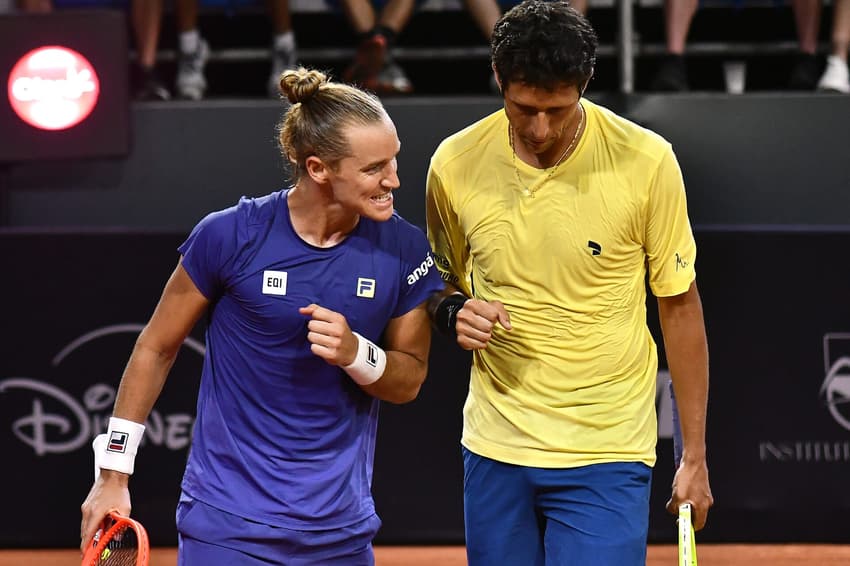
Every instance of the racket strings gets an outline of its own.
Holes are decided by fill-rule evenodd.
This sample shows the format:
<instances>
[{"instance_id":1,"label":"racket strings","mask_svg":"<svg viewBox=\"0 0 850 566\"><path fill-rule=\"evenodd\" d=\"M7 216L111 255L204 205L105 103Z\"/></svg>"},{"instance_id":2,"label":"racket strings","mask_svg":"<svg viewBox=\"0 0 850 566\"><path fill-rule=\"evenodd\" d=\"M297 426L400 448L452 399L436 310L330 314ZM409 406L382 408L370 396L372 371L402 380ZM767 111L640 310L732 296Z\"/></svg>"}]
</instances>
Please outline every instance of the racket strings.
<instances>
[{"instance_id":1,"label":"racket strings","mask_svg":"<svg viewBox=\"0 0 850 566\"><path fill-rule=\"evenodd\" d=\"M125 527L115 532L110 540L106 541L92 566L136 566L141 563L138 560L140 554L138 537L134 529Z\"/></svg>"}]
</instances>

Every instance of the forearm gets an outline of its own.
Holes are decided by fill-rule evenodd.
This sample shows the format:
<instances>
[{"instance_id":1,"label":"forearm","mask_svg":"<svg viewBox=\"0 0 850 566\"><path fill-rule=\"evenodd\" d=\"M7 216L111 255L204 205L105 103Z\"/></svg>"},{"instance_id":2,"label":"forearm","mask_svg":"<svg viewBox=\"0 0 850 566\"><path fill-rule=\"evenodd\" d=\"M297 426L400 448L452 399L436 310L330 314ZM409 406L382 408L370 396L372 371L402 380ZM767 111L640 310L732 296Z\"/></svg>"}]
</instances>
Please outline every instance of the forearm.
<instances>
[{"instance_id":1,"label":"forearm","mask_svg":"<svg viewBox=\"0 0 850 566\"><path fill-rule=\"evenodd\" d=\"M156 348L144 341L144 333L137 342L122 377L113 411L113 416L140 423L144 422L151 411L160 393L176 357L177 351L167 351Z\"/></svg>"},{"instance_id":2,"label":"forearm","mask_svg":"<svg viewBox=\"0 0 850 566\"><path fill-rule=\"evenodd\" d=\"M143 339L144 330L133 350L121 381L113 410L113 417L141 424L144 423L161 391L176 354L164 354L146 345ZM99 456L99 448L95 444L95 462L100 465L99 476L103 483L126 489L133 466L132 462L144 427L138 427L136 441L126 441L127 446L132 446L132 450L119 461L107 460L106 452ZM115 419L110 419L110 430L115 426L126 432L128 424ZM119 494L122 499L128 497L123 492ZM100 449L105 449L105 443Z\"/></svg>"},{"instance_id":3,"label":"forearm","mask_svg":"<svg viewBox=\"0 0 850 566\"><path fill-rule=\"evenodd\" d=\"M421 360L407 353L390 350L386 352L387 358L387 364L384 372L378 380L370 385L362 386L367 393L381 400L398 404L406 403L416 398L427 374L427 360ZM430 342L430 335L427 340Z\"/></svg>"},{"instance_id":4,"label":"forearm","mask_svg":"<svg viewBox=\"0 0 850 566\"><path fill-rule=\"evenodd\" d=\"M431 341L431 330L427 315L425 302L400 317L391 319L384 333L382 354L386 356L386 364L379 378L367 385L360 385L366 392L382 400L394 403L405 403L415 399L427 375L429 353Z\"/></svg>"},{"instance_id":5,"label":"forearm","mask_svg":"<svg viewBox=\"0 0 850 566\"><path fill-rule=\"evenodd\" d=\"M683 439L683 459L687 462L704 460L706 456L705 437L707 410L708 384L708 351L701 304L694 288L694 296L685 301L660 306L661 322L668 364L678 405Z\"/></svg>"},{"instance_id":6,"label":"forearm","mask_svg":"<svg viewBox=\"0 0 850 566\"><path fill-rule=\"evenodd\" d=\"M99 447L95 447L95 460L100 466L100 474L104 482L111 483L126 488L133 466L133 461L144 431L144 426L138 426L122 421L129 421L143 425L161 391L177 353L166 353L156 350L144 342L144 330L134 348L120 384L109 427L110 431L116 429L129 434L125 443L127 453L121 454L106 451L99 457ZM100 449L105 449L105 442Z\"/></svg>"},{"instance_id":7,"label":"forearm","mask_svg":"<svg viewBox=\"0 0 850 566\"><path fill-rule=\"evenodd\" d=\"M688 342L688 336L681 335L667 343L667 358L679 413L683 442L682 461L704 460L706 456L705 431L706 427L708 385L707 352L701 345L698 336L691 336L691 344L670 344L670 342Z\"/></svg>"},{"instance_id":8,"label":"forearm","mask_svg":"<svg viewBox=\"0 0 850 566\"><path fill-rule=\"evenodd\" d=\"M198 289L182 266L178 265L167 283L159 302L150 320L138 337L121 381L113 412L114 416L139 423L143 423L152 409L183 342L210 303Z\"/></svg>"},{"instance_id":9,"label":"forearm","mask_svg":"<svg viewBox=\"0 0 850 566\"><path fill-rule=\"evenodd\" d=\"M693 505L695 529L700 530L706 523L708 511L714 502L709 482L705 440L708 390L708 356L702 309L695 283L692 283L688 291L680 296L659 298L659 311L669 368L678 405L683 442L682 459L673 481L671 497L667 504L667 510L676 515L680 503L689 502Z\"/></svg>"}]
</instances>

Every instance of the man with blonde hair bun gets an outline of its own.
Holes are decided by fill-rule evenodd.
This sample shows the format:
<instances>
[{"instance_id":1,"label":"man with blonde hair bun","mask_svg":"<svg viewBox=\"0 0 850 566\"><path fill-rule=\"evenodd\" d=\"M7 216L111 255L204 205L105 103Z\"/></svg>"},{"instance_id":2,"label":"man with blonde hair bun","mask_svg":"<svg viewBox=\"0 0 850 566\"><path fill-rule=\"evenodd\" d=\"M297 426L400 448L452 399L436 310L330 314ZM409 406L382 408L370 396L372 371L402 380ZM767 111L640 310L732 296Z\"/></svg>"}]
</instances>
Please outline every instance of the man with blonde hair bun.
<instances>
[{"instance_id":1,"label":"man with blonde hair bun","mask_svg":"<svg viewBox=\"0 0 850 566\"><path fill-rule=\"evenodd\" d=\"M283 156L292 165L294 185L260 198L242 198L237 205L204 217L179 248L180 260L132 353L120 385L108 434L126 434L127 451L95 450L100 473L82 506L81 541L87 544L110 509L130 514L129 478L147 419L183 340L204 313L208 317L205 358L190 452L177 511L180 565L373 565L371 542L380 525L370 492L379 402L405 403L415 398L426 376L431 329L424 301L442 286L424 234L393 211L393 193L399 186L396 157L401 147L394 126L377 97L350 86L331 82L320 72L303 69L283 72L279 87L291 104L279 128Z\"/></svg>"}]
</instances>

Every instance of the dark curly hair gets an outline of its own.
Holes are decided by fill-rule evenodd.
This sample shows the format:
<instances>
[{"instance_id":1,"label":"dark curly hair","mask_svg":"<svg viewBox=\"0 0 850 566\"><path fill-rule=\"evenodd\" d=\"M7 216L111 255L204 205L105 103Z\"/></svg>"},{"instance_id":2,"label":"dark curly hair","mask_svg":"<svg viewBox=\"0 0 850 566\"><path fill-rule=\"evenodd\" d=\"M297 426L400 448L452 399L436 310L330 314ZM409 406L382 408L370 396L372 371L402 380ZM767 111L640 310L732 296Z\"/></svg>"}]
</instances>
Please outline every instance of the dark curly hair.
<instances>
[{"instance_id":1,"label":"dark curly hair","mask_svg":"<svg viewBox=\"0 0 850 566\"><path fill-rule=\"evenodd\" d=\"M491 41L491 60L504 89L510 82L521 82L551 90L559 84L576 85L580 90L592 75L595 66L598 38L593 28L583 16L564 1L525 0L504 14L495 26Z\"/></svg>"}]
</instances>

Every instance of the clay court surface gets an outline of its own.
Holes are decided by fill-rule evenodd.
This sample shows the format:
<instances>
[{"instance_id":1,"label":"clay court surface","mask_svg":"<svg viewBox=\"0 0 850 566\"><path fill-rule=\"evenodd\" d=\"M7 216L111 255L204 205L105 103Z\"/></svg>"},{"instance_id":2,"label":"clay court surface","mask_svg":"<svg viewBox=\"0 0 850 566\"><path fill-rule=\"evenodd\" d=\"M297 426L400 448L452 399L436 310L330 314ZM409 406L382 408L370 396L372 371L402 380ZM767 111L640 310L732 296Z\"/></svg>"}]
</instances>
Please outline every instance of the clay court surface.
<instances>
[{"instance_id":1,"label":"clay court surface","mask_svg":"<svg viewBox=\"0 0 850 566\"><path fill-rule=\"evenodd\" d=\"M732 545L704 544L699 547L699 566L752 566L756 565L775 566L850 566L850 545ZM466 566L465 556L463 547L376 547L376 566ZM79 552L75 550L55 550L37 551L8 550L0 552L0 566L70 566L80 564ZM663 545L651 545L648 550L647 566L675 566L677 562L675 546ZM176 566L176 548L158 548L153 550L150 566Z\"/></svg>"}]
</instances>

